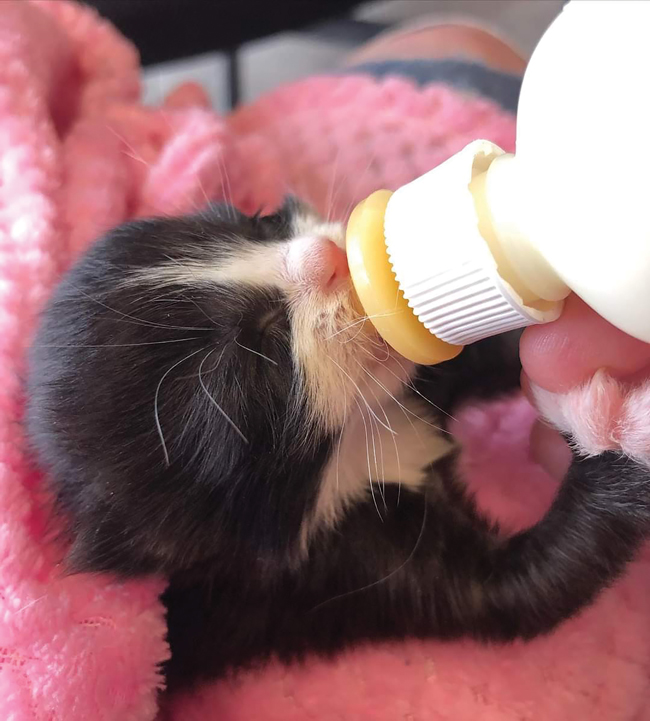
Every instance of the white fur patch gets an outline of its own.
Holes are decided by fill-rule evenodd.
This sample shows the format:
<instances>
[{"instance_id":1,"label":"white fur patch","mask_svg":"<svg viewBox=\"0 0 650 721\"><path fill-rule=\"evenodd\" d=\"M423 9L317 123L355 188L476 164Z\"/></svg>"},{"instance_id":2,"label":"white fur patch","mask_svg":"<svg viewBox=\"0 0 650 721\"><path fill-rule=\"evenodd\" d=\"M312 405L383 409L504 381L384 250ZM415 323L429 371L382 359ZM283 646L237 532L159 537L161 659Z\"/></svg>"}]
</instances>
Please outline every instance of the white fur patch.
<instances>
[{"instance_id":1,"label":"white fur patch","mask_svg":"<svg viewBox=\"0 0 650 721\"><path fill-rule=\"evenodd\" d=\"M366 408L356 408L351 411L324 475L313 522L333 525L344 510L357 501L372 496L380 516L383 511L382 491L385 484L399 484L412 488L419 488L425 479L425 467L451 452L455 446L451 436L431 425L426 418L428 414L425 402L403 397L397 401L383 399L382 407L373 409L385 425L381 425Z\"/></svg>"},{"instance_id":2,"label":"white fur patch","mask_svg":"<svg viewBox=\"0 0 650 721\"><path fill-rule=\"evenodd\" d=\"M218 259L210 256L209 249L198 247L192 252L188 251L182 261L169 258L167 262L131 273L124 281L129 284L146 283L152 285L184 285L209 284L278 289L292 294L301 277L299 263L309 263L308 245L315 239L326 236L344 250L345 244L343 226L337 223L324 223L309 216L295 219L292 230L294 235L292 239L261 244L240 239L236 247L229 251L226 256L220 255Z\"/></svg>"},{"instance_id":3,"label":"white fur patch","mask_svg":"<svg viewBox=\"0 0 650 721\"><path fill-rule=\"evenodd\" d=\"M368 495L373 496L380 514L382 488L385 483L399 483L415 488L422 483L426 466L448 453L453 446L450 438L429 424L430 409L404 392L414 372L414 365L400 358L378 335L370 321L360 315L349 283L335 292L324 293L318 284L308 282L310 258L317 256L316 249L310 248L310 240L331 239L341 248L345 247L343 226L336 223L326 223L308 212L294 219L292 239L260 244L242 240L225 255L210 257L210 248L188 249L182 262L171 259L157 266L131 275L126 282L155 285L178 284L193 287L203 284L280 289L288 301L291 324L293 354L299 373L296 390L296 401L306 398L314 425L322 432L337 434L343 429L324 475L313 518L305 524L305 542L321 524L333 524L347 506ZM309 437L295 441L309 443Z\"/></svg>"},{"instance_id":4,"label":"white fur patch","mask_svg":"<svg viewBox=\"0 0 650 721\"><path fill-rule=\"evenodd\" d=\"M188 257L181 261L170 260L164 263L130 274L127 280L128 284L146 283L153 285L182 285L191 287L200 284L265 288L290 289L285 268L287 241L280 241L263 245L249 242L242 239L240 245L227 255L218 259L211 258L203 248L197 250L195 255L188 253Z\"/></svg>"},{"instance_id":5,"label":"white fur patch","mask_svg":"<svg viewBox=\"0 0 650 721\"><path fill-rule=\"evenodd\" d=\"M629 388L613 379L605 371L599 371L590 381L564 394L554 394L533 385L533 393L540 412L558 429L570 435L577 450L584 455L595 455L610 450L619 450L640 462L650 465L650 383L645 383L635 388Z\"/></svg>"}]
</instances>

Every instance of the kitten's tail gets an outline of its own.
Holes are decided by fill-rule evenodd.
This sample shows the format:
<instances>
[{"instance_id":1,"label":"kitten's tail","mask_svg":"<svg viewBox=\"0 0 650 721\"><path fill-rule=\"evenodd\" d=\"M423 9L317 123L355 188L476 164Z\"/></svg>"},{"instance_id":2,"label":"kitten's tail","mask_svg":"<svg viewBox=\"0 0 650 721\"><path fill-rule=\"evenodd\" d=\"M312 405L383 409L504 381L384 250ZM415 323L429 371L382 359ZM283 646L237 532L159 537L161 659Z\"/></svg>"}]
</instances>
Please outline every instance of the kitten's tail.
<instances>
[{"instance_id":1,"label":"kitten's tail","mask_svg":"<svg viewBox=\"0 0 650 721\"><path fill-rule=\"evenodd\" d=\"M529 638L548 631L587 605L620 575L650 532L650 472L646 467L617 452L607 452L598 456L582 458L576 456L553 504L546 516L532 528L507 539L488 554L488 572L485 576L472 625L477 636L496 640L520 637Z\"/></svg>"},{"instance_id":2,"label":"kitten's tail","mask_svg":"<svg viewBox=\"0 0 650 721\"><path fill-rule=\"evenodd\" d=\"M564 395L540 395L537 400L544 413L571 438L574 459L547 514L535 526L508 538L502 537L479 515L460 484L454 483L452 468L440 469L448 482L441 497L435 497L437 484L431 485L428 499L403 490L400 502L395 507L389 497L383 524L377 524L371 508L359 511L328 549L329 561L340 566L328 579L329 588L349 586L351 563L369 580L365 593L340 595L348 601L345 614L361 626L352 632L370 637L397 637L407 635L442 637L472 636L493 641L528 638L548 632L592 602L602 590L613 583L623 572L650 533L650 382L630 391L601 372L591 382ZM420 516L424 519L420 536L412 521ZM389 612L400 607L399 615Z\"/></svg>"},{"instance_id":3,"label":"kitten's tail","mask_svg":"<svg viewBox=\"0 0 650 721\"><path fill-rule=\"evenodd\" d=\"M592 601L596 594L619 576L650 532L650 382L629 390L601 370L586 384L564 394L553 394L533 386L538 408L566 435L574 449L574 458L557 496L547 515L534 527L507 540L491 555L491 572L485 584L482 612L486 636L528 637L548 630Z\"/></svg>"},{"instance_id":4,"label":"kitten's tail","mask_svg":"<svg viewBox=\"0 0 650 721\"><path fill-rule=\"evenodd\" d=\"M529 638L549 632L592 602L600 592L618 578L650 532L650 470L621 453L612 451L591 457L576 456L550 509L534 527L509 537L502 537L478 514L460 486L453 481L441 498L432 486L428 497L403 489L399 500L386 488L386 511L380 523L370 506L353 514L324 554L316 554L315 566L328 565L316 575L322 582L310 632L317 647L345 646L356 638L393 639L406 636L448 638L467 636L498 642ZM366 584L352 591L359 578L368 579ZM424 518L421 531L413 519Z\"/></svg>"}]
</instances>

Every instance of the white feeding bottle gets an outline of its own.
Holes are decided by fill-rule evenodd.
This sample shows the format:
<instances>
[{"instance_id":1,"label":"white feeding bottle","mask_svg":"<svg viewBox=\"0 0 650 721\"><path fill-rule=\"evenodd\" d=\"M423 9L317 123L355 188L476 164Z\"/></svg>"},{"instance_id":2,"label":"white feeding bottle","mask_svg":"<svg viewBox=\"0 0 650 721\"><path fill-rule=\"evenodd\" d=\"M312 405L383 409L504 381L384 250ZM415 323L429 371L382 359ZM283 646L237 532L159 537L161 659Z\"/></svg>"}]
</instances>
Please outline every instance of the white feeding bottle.
<instances>
[{"instance_id":1,"label":"white feeding bottle","mask_svg":"<svg viewBox=\"0 0 650 721\"><path fill-rule=\"evenodd\" d=\"M572 0L548 29L533 54L524 77L518 108L516 154L507 154L489 141L478 140L433 170L394 192L378 191L356 207L347 226L347 252L353 282L363 310L386 341L404 356L419 363L432 364L454 357L468 343L512 329L555 320L562 312L563 299L573 291L614 326L650 344L650 102L647 91L650 68L650 0Z\"/></svg>"}]
</instances>

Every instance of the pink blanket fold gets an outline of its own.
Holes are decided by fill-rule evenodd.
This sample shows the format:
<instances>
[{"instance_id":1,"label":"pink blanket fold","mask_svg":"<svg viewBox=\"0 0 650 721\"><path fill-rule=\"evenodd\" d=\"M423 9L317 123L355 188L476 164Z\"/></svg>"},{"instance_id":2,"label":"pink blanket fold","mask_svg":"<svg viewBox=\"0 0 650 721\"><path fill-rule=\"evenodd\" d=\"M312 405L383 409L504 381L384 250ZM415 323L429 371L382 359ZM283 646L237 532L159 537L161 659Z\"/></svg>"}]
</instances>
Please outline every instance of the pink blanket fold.
<instances>
[{"instance_id":1,"label":"pink blanket fold","mask_svg":"<svg viewBox=\"0 0 650 721\"><path fill-rule=\"evenodd\" d=\"M441 162L474 138L484 137L512 150L514 120L489 103L435 84L421 89L398 77L379 82L363 75L320 77L284 87L224 120L210 111L199 88L182 87L158 110L139 104L139 69L136 51L94 13L61 0L6 0L0 4L0 721L251 721L314 719L442 721L568 720L650 721L648 698L650 556L644 555L597 604L549 638L506 648L485 648L472 643L406 643L356 650L332 664L314 660L302 667L273 666L229 682L220 682L160 704L158 666L167 656L164 613L158 599L164 579L119 584L104 576L65 576L43 480L32 466L21 429L24 358L40 309L63 271L92 240L109 227L135 216L187 212L213 199L228 199L247 211L274 206L286 191L296 192L331 217L343 218L355 202L379 187L394 188ZM466 446L465 471L483 506L514 529L539 518L554 491L554 483L527 459L527 437L533 413L522 400L466 411L457 429Z\"/></svg>"}]
</instances>

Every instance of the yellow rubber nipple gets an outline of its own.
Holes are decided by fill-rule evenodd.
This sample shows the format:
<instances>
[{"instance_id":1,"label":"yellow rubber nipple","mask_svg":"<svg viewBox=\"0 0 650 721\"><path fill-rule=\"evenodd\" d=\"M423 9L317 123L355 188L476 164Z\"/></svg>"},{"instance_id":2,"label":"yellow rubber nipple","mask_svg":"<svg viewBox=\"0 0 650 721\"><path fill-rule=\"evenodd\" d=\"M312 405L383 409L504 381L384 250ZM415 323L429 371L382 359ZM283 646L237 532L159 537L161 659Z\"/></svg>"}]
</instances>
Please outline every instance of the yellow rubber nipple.
<instances>
[{"instance_id":1,"label":"yellow rubber nipple","mask_svg":"<svg viewBox=\"0 0 650 721\"><path fill-rule=\"evenodd\" d=\"M392 193L387 190L379 190L357 205L350 217L346 233L346 248L350 273L356 293L365 313L383 339L402 356L418 364L433 365L455 357L462 351L463 346L449 344L436 337L422 324L409 306L400 288L391 266L385 243L384 230L384 218L387 205Z\"/></svg>"}]
</instances>

